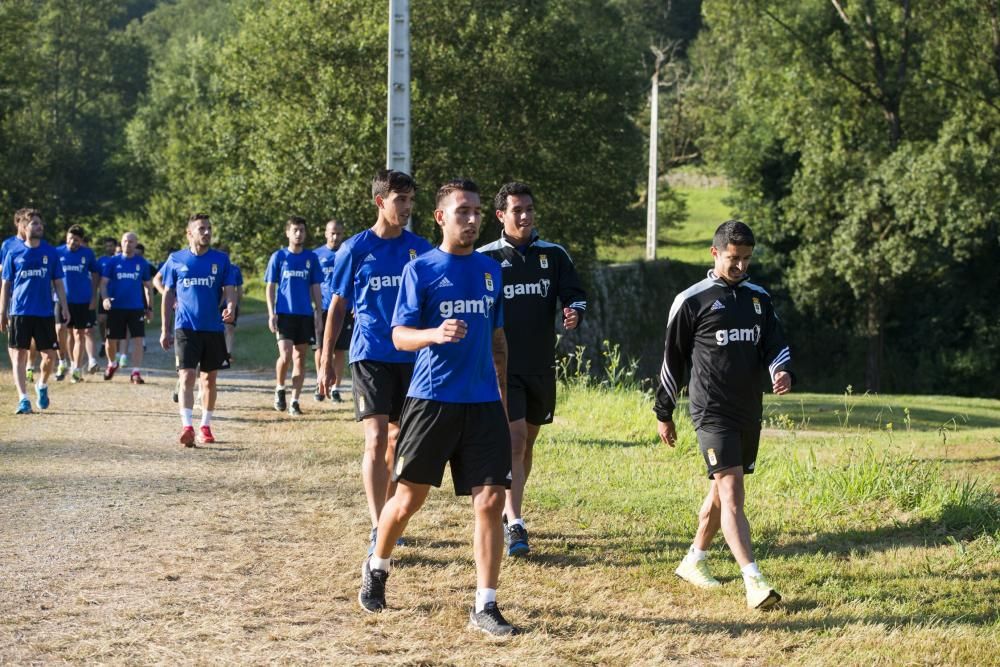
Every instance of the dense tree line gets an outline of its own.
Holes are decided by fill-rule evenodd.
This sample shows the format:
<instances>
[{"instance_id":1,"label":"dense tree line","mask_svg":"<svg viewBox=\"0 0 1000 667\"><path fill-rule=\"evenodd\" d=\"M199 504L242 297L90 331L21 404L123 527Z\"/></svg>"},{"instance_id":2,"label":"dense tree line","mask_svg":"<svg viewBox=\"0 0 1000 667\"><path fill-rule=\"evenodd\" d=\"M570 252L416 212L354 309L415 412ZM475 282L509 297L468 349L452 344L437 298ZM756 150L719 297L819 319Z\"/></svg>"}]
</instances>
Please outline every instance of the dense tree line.
<instances>
[{"instance_id":1,"label":"dense tree line","mask_svg":"<svg viewBox=\"0 0 1000 667\"><path fill-rule=\"evenodd\" d=\"M593 259L596 240L635 236L643 227L648 89L655 51L668 53L662 92L660 171L691 163L730 177L736 212L759 230L759 265L787 305L783 310L809 386L840 390L847 383L879 390L1000 395L1000 332L989 300L1000 280L991 260L999 249L996 184L1000 175L1000 0L936 3L913 0L703 0L462 0L445 4L412 0L413 171L421 185L415 221L428 236L434 185L456 175L473 177L489 190L512 177L536 184L545 230L586 263ZM385 155L386 0L8 0L0 4L0 217L25 204L41 207L54 230L79 221L96 234L127 227L140 230L155 257L181 244L179 221L195 210L213 214L221 239L244 265L255 266L282 240L280 221L293 211L318 224L334 215L356 232L372 220L367 181ZM679 212L676 197L664 188L664 209Z\"/></svg>"}]
</instances>

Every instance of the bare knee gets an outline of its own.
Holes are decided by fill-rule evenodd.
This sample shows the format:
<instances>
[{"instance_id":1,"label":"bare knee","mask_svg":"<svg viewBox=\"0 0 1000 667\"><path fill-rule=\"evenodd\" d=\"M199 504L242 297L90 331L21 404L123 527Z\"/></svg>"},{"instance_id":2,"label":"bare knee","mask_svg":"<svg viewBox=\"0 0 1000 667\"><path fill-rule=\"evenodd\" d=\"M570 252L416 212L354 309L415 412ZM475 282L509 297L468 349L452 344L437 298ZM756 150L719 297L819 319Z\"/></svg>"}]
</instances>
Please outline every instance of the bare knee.
<instances>
[{"instance_id":1,"label":"bare knee","mask_svg":"<svg viewBox=\"0 0 1000 667\"><path fill-rule=\"evenodd\" d=\"M474 494L473 503L475 513L491 516L494 515L498 516L502 513L505 501L505 493L503 488L498 486L483 487L482 491Z\"/></svg>"}]
</instances>

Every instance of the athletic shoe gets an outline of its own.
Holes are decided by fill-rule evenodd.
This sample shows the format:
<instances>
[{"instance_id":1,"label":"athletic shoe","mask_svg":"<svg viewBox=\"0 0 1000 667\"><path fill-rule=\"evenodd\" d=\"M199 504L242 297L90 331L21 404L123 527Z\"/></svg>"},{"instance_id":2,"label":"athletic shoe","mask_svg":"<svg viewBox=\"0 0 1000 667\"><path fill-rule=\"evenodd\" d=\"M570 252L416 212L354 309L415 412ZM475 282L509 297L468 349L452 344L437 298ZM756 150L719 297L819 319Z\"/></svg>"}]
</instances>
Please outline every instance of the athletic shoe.
<instances>
[{"instance_id":1,"label":"athletic shoe","mask_svg":"<svg viewBox=\"0 0 1000 667\"><path fill-rule=\"evenodd\" d=\"M518 524L509 524L504 527L504 539L508 556L522 556L528 554L530 550L526 528Z\"/></svg>"},{"instance_id":2,"label":"athletic shoe","mask_svg":"<svg viewBox=\"0 0 1000 667\"><path fill-rule=\"evenodd\" d=\"M322 402L325 398L325 396L318 386L318 384L314 392L314 400L318 402Z\"/></svg>"},{"instance_id":3,"label":"athletic shoe","mask_svg":"<svg viewBox=\"0 0 1000 667\"><path fill-rule=\"evenodd\" d=\"M744 581L746 586L746 596L748 608L755 609L769 609L782 600L780 594L768 584L762 575L752 575L749 577L744 577Z\"/></svg>"},{"instance_id":4,"label":"athletic shoe","mask_svg":"<svg viewBox=\"0 0 1000 667\"><path fill-rule=\"evenodd\" d=\"M48 387L40 387L36 386L37 405L40 409L44 410L48 408L50 404L50 400L48 394Z\"/></svg>"},{"instance_id":5,"label":"athletic shoe","mask_svg":"<svg viewBox=\"0 0 1000 667\"><path fill-rule=\"evenodd\" d=\"M62 362L57 363L57 370L54 378L58 381L63 381L65 378L67 370L67 366Z\"/></svg>"},{"instance_id":6,"label":"athletic shoe","mask_svg":"<svg viewBox=\"0 0 1000 667\"><path fill-rule=\"evenodd\" d=\"M28 383L34 383L34 372L35 374L34 368L30 366L26 368L26 379Z\"/></svg>"},{"instance_id":7,"label":"athletic shoe","mask_svg":"<svg viewBox=\"0 0 1000 667\"><path fill-rule=\"evenodd\" d=\"M682 579L700 588L707 589L720 587L721 583L711 575L707 564L707 560L703 559L691 564L685 557L675 571L675 574Z\"/></svg>"},{"instance_id":8,"label":"athletic shoe","mask_svg":"<svg viewBox=\"0 0 1000 667\"><path fill-rule=\"evenodd\" d=\"M200 434L198 438L198 442L202 444L210 444L216 442L209 425L202 425L200 428Z\"/></svg>"},{"instance_id":9,"label":"athletic shoe","mask_svg":"<svg viewBox=\"0 0 1000 667\"><path fill-rule=\"evenodd\" d=\"M330 398L332 402L337 403L342 403L343 401L339 390L333 389L330 393Z\"/></svg>"},{"instance_id":10,"label":"athletic shoe","mask_svg":"<svg viewBox=\"0 0 1000 667\"><path fill-rule=\"evenodd\" d=\"M114 376L119 367L118 364L108 364L104 372L103 376L105 381L111 380Z\"/></svg>"},{"instance_id":11,"label":"athletic shoe","mask_svg":"<svg viewBox=\"0 0 1000 667\"><path fill-rule=\"evenodd\" d=\"M31 414L32 410L30 401L27 397L19 400L18 407L15 414Z\"/></svg>"},{"instance_id":12,"label":"athletic shoe","mask_svg":"<svg viewBox=\"0 0 1000 667\"><path fill-rule=\"evenodd\" d=\"M286 396L286 391L283 387L282 389L276 389L274 399L274 408L276 411L283 412L287 409Z\"/></svg>"},{"instance_id":13,"label":"athletic shoe","mask_svg":"<svg viewBox=\"0 0 1000 667\"><path fill-rule=\"evenodd\" d=\"M133 371L130 376L130 383L140 385L145 383L144 379L143 379L138 371Z\"/></svg>"},{"instance_id":14,"label":"athletic shoe","mask_svg":"<svg viewBox=\"0 0 1000 667\"><path fill-rule=\"evenodd\" d=\"M385 592L385 584L390 574L383 570L371 570L369 566L370 559L366 557L362 567L362 581L358 596L359 603L366 612L375 613L382 611L386 607Z\"/></svg>"},{"instance_id":15,"label":"athletic shoe","mask_svg":"<svg viewBox=\"0 0 1000 667\"><path fill-rule=\"evenodd\" d=\"M179 442L186 447L191 448L195 447L195 434L193 426L184 426L179 438Z\"/></svg>"},{"instance_id":16,"label":"athletic shoe","mask_svg":"<svg viewBox=\"0 0 1000 667\"><path fill-rule=\"evenodd\" d=\"M99 362L93 361L88 364L87 370L87 374L93 374L97 372L99 368Z\"/></svg>"},{"instance_id":17,"label":"athletic shoe","mask_svg":"<svg viewBox=\"0 0 1000 667\"><path fill-rule=\"evenodd\" d=\"M71 383L75 384L83 381L82 372L79 368L72 371L71 379Z\"/></svg>"},{"instance_id":18,"label":"athletic shoe","mask_svg":"<svg viewBox=\"0 0 1000 667\"><path fill-rule=\"evenodd\" d=\"M288 409L288 413L293 416L299 416L303 414L298 401L293 399Z\"/></svg>"},{"instance_id":19,"label":"athletic shoe","mask_svg":"<svg viewBox=\"0 0 1000 667\"><path fill-rule=\"evenodd\" d=\"M470 612L468 628L475 629L494 636L508 636L517 634L517 629L513 626L504 618L499 609L496 602L488 602L482 611L476 612L474 607Z\"/></svg>"}]
</instances>

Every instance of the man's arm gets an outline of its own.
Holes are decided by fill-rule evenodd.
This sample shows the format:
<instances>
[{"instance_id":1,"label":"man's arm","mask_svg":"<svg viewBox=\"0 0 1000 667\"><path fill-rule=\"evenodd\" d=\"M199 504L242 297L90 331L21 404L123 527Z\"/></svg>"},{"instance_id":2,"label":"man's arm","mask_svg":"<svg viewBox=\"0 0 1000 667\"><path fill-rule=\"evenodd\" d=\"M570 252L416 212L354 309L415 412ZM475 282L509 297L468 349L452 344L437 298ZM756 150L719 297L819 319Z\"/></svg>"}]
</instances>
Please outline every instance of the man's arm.
<instances>
[{"instance_id":1,"label":"man's arm","mask_svg":"<svg viewBox=\"0 0 1000 667\"><path fill-rule=\"evenodd\" d=\"M152 283L157 292L162 296L164 296L167 288L164 285L163 280L162 271L157 271L155 275L153 276Z\"/></svg>"},{"instance_id":2,"label":"man's arm","mask_svg":"<svg viewBox=\"0 0 1000 667\"><path fill-rule=\"evenodd\" d=\"M277 288L277 284L272 282L266 283L266 300L268 312L268 324L269 328L272 333L277 333L276 295Z\"/></svg>"},{"instance_id":3,"label":"man's arm","mask_svg":"<svg viewBox=\"0 0 1000 667\"><path fill-rule=\"evenodd\" d=\"M145 312L147 322L151 321L154 303L154 291L150 280L143 281L143 288L147 306L146 305Z\"/></svg>"},{"instance_id":4,"label":"man's arm","mask_svg":"<svg viewBox=\"0 0 1000 667\"><path fill-rule=\"evenodd\" d=\"M161 346L164 350L168 350L173 344L173 337L171 327L172 314L176 296L174 289L166 289L162 294L161 309L161 329L160 342Z\"/></svg>"},{"instance_id":5,"label":"man's arm","mask_svg":"<svg viewBox=\"0 0 1000 667\"><path fill-rule=\"evenodd\" d=\"M322 314L322 292L320 283L313 283L310 287L311 298L313 303L314 321L314 326L317 340L318 342L320 332L324 323L320 321L320 317Z\"/></svg>"},{"instance_id":6,"label":"man's arm","mask_svg":"<svg viewBox=\"0 0 1000 667\"><path fill-rule=\"evenodd\" d=\"M11 281L5 280L0 280L0 332L3 332L7 330L8 318L8 307L12 286Z\"/></svg>"},{"instance_id":7,"label":"man's arm","mask_svg":"<svg viewBox=\"0 0 1000 667\"><path fill-rule=\"evenodd\" d=\"M399 325L392 328L392 340L394 345L398 350L415 352L425 347L435 344L455 343L460 341L465 337L467 330L467 324L464 320L454 319L449 319L442 322L437 328L421 329Z\"/></svg>"},{"instance_id":8,"label":"man's arm","mask_svg":"<svg viewBox=\"0 0 1000 667\"><path fill-rule=\"evenodd\" d=\"M99 288L100 295L104 309L108 312L110 310L112 301L108 295L108 291L109 277L102 277Z\"/></svg>"},{"instance_id":9,"label":"man's arm","mask_svg":"<svg viewBox=\"0 0 1000 667\"><path fill-rule=\"evenodd\" d=\"M63 321L68 323L70 318L66 293L65 286L65 278L58 278L53 281L56 291L62 317Z\"/></svg>"},{"instance_id":10,"label":"man's arm","mask_svg":"<svg viewBox=\"0 0 1000 667\"><path fill-rule=\"evenodd\" d=\"M587 306L587 296L575 267L569 255L564 250L564 256L559 265L558 287L559 300L563 308L563 326L566 331L575 329L582 322Z\"/></svg>"},{"instance_id":11,"label":"man's arm","mask_svg":"<svg viewBox=\"0 0 1000 667\"><path fill-rule=\"evenodd\" d=\"M762 348L763 361L767 364L769 376L772 381L773 392L780 395L790 392L794 379L794 375L792 371L790 349L787 343L772 303L768 300L767 314L762 339Z\"/></svg>"},{"instance_id":12,"label":"man's arm","mask_svg":"<svg viewBox=\"0 0 1000 667\"><path fill-rule=\"evenodd\" d=\"M222 313L222 319L224 323L232 323L236 315L236 286L232 285L225 285L223 288L223 298L226 302L226 306Z\"/></svg>"},{"instance_id":13,"label":"man's arm","mask_svg":"<svg viewBox=\"0 0 1000 667\"><path fill-rule=\"evenodd\" d=\"M334 292L331 298L331 302L328 309L323 338L321 345L321 362L318 375L320 392L324 392L332 386L334 371L335 344L341 332L347 309L346 300Z\"/></svg>"},{"instance_id":14,"label":"man's arm","mask_svg":"<svg viewBox=\"0 0 1000 667\"><path fill-rule=\"evenodd\" d=\"M102 278L100 273L94 270L91 274L91 279L92 297L89 306L89 310L96 310L100 293L99 289L101 280Z\"/></svg>"},{"instance_id":15,"label":"man's arm","mask_svg":"<svg viewBox=\"0 0 1000 667\"><path fill-rule=\"evenodd\" d=\"M493 330L492 345L493 360L498 382L502 403L506 413L507 405L507 369L508 349L505 334L503 328L497 328Z\"/></svg>"},{"instance_id":16,"label":"man's arm","mask_svg":"<svg viewBox=\"0 0 1000 667\"><path fill-rule=\"evenodd\" d=\"M683 302L676 299L669 314L665 338L663 359L658 380L656 384L654 410L657 417L659 436L664 443L673 446L676 440L676 430L672 417L678 398L681 380L691 357L691 350L693 342L694 328L689 308Z\"/></svg>"}]
</instances>

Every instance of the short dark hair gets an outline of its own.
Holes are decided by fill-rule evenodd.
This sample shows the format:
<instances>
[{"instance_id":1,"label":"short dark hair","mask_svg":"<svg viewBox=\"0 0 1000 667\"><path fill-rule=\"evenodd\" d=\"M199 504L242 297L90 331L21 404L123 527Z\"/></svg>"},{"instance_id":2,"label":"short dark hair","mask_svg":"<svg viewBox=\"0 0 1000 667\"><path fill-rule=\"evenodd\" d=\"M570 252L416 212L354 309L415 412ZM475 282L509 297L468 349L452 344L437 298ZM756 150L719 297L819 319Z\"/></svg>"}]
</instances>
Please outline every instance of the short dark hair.
<instances>
[{"instance_id":1,"label":"short dark hair","mask_svg":"<svg viewBox=\"0 0 1000 667\"><path fill-rule=\"evenodd\" d=\"M84 228L78 224L73 224L67 229L67 233L73 236L78 237L83 240L86 236Z\"/></svg>"},{"instance_id":2,"label":"short dark hair","mask_svg":"<svg viewBox=\"0 0 1000 667\"><path fill-rule=\"evenodd\" d=\"M106 245L109 243L116 244L120 241L118 241L114 238L110 237L105 237L100 240L102 245Z\"/></svg>"},{"instance_id":3,"label":"short dark hair","mask_svg":"<svg viewBox=\"0 0 1000 667\"><path fill-rule=\"evenodd\" d=\"M291 227L297 225L306 225L306 221L303 217L295 215L290 215L287 220L285 227L286 231Z\"/></svg>"},{"instance_id":4,"label":"short dark hair","mask_svg":"<svg viewBox=\"0 0 1000 667\"><path fill-rule=\"evenodd\" d=\"M469 179L464 179L460 178L451 180L442 185L437 191L435 203L436 206L440 205L440 202L452 193L456 191L464 191L478 194L479 190L478 185L473 181Z\"/></svg>"},{"instance_id":5,"label":"short dark hair","mask_svg":"<svg viewBox=\"0 0 1000 667\"><path fill-rule=\"evenodd\" d=\"M32 208L23 208L16 211L14 217L14 223L19 229L22 224L30 223L33 218L37 217L41 220L43 220L39 210Z\"/></svg>"},{"instance_id":6,"label":"short dark hair","mask_svg":"<svg viewBox=\"0 0 1000 667\"><path fill-rule=\"evenodd\" d=\"M145 251L145 247L143 243L139 242L136 245L136 249L141 252L144 253Z\"/></svg>"},{"instance_id":7,"label":"short dark hair","mask_svg":"<svg viewBox=\"0 0 1000 667\"><path fill-rule=\"evenodd\" d=\"M721 224L717 229L713 238L713 246L719 250L725 250L728 245L755 247L755 241L753 233L749 226L742 222L737 220L730 220Z\"/></svg>"},{"instance_id":8,"label":"short dark hair","mask_svg":"<svg viewBox=\"0 0 1000 667\"><path fill-rule=\"evenodd\" d=\"M494 209L498 211L506 211L508 197L511 195L527 195L535 199L528 185L521 182L513 181L504 184L500 189L496 195L493 202Z\"/></svg>"},{"instance_id":9,"label":"short dark hair","mask_svg":"<svg viewBox=\"0 0 1000 667\"><path fill-rule=\"evenodd\" d=\"M201 221L203 220L211 222L209 214L199 213L195 213L188 217L188 224Z\"/></svg>"},{"instance_id":10,"label":"short dark hair","mask_svg":"<svg viewBox=\"0 0 1000 667\"><path fill-rule=\"evenodd\" d=\"M395 192L399 193L417 190L417 185L413 177L404 172L390 169L379 169L375 174L372 181L372 194L373 202L376 196L380 196L384 198L391 192Z\"/></svg>"}]
</instances>

